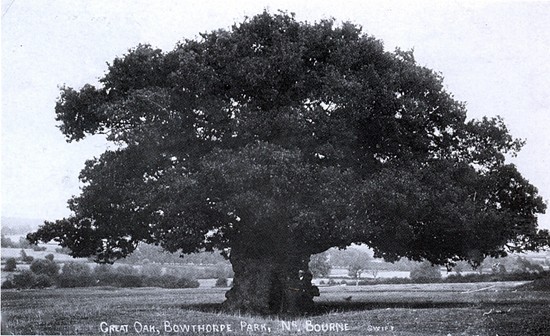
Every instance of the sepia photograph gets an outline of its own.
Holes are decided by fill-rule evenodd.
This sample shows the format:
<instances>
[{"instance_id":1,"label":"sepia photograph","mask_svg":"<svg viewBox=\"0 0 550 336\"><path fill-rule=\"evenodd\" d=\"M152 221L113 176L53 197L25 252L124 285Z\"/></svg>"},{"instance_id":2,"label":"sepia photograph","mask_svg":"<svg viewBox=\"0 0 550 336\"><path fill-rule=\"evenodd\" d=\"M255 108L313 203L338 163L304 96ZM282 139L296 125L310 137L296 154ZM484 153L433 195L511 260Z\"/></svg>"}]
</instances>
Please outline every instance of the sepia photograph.
<instances>
[{"instance_id":1,"label":"sepia photograph","mask_svg":"<svg viewBox=\"0 0 550 336\"><path fill-rule=\"evenodd\" d=\"M409 1L249 0L203 1L191 0L1 0L1 176L1 318L1 335L206 335L457 336L550 335L550 170L550 1L518 0Z\"/></svg>"}]
</instances>

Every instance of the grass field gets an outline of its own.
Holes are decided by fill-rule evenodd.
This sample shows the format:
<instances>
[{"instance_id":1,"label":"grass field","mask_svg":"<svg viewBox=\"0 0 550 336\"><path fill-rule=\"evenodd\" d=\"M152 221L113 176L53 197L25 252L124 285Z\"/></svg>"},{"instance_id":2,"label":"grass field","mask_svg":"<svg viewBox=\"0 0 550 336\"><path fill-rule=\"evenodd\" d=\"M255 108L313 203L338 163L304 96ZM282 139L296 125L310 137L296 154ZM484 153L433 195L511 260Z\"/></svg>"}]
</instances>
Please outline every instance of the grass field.
<instances>
[{"instance_id":1,"label":"grass field","mask_svg":"<svg viewBox=\"0 0 550 336\"><path fill-rule=\"evenodd\" d=\"M316 313L308 317L290 320L219 313L219 305L224 299L225 289L208 288L180 289L137 288L133 289L107 288L54 289L34 290L2 290L2 334L63 335L83 334L88 335L292 335L423 335L550 335L550 291L516 290L523 283L511 282L492 283L353 286L321 287L321 296L316 299Z\"/></svg>"}]
</instances>

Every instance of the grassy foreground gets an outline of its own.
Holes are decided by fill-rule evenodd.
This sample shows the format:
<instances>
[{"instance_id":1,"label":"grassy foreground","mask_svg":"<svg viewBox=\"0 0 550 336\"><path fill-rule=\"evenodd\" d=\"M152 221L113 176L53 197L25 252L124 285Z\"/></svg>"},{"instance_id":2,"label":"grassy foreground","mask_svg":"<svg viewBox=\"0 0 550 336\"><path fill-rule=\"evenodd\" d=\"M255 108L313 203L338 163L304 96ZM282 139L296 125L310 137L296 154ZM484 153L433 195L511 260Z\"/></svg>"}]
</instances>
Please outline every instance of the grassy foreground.
<instances>
[{"instance_id":1,"label":"grassy foreground","mask_svg":"<svg viewBox=\"0 0 550 336\"><path fill-rule=\"evenodd\" d=\"M515 288L522 283L491 283L397 285L326 287L321 289L321 297L317 298L317 312L309 317L288 320L221 313L217 310L224 297L225 289L210 288L180 289L137 288L133 289L105 288L52 289L36 290L2 290L2 334L33 335L265 335L442 335L550 335L550 291L520 290Z\"/></svg>"}]
</instances>

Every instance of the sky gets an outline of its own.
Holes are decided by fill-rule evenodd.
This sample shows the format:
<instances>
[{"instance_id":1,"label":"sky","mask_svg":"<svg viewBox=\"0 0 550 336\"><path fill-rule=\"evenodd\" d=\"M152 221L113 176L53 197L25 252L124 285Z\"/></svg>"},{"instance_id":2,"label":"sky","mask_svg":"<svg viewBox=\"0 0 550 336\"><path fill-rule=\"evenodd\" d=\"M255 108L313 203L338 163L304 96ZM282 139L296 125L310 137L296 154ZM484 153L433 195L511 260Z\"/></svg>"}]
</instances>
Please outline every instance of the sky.
<instances>
[{"instance_id":1,"label":"sky","mask_svg":"<svg viewBox=\"0 0 550 336\"><path fill-rule=\"evenodd\" d=\"M445 86L458 100L466 102L469 118L502 116L513 136L524 139L527 143L517 157L510 159L546 200L550 199L550 175L547 171L550 149L550 47L550 1L440 1L246 1L93 0L2 0L1 7L1 216L54 220L70 215L65 202L73 195L80 194L78 175L86 160L102 153L108 146L101 137L92 137L80 142L68 143L56 126L54 107L59 94L59 85L66 85L77 89L87 83L95 84L105 74L107 63L141 43L148 43L165 51L172 50L178 40L198 38L199 33L224 28L267 9L272 13L281 10L295 13L297 20L312 22L333 17L338 22L349 21L362 26L364 32L382 40L387 50L392 51L397 47L405 50L414 49L417 63L443 73ZM539 217L541 227L550 229L550 213Z\"/></svg>"}]
</instances>

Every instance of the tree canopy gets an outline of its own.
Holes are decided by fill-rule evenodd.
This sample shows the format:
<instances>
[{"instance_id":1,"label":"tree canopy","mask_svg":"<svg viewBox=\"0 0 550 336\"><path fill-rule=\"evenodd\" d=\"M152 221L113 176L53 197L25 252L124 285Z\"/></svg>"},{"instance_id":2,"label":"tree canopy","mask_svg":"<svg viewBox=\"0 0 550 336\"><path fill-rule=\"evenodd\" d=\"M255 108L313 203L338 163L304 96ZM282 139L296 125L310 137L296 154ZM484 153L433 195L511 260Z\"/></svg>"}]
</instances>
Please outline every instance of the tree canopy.
<instances>
[{"instance_id":1,"label":"tree canopy","mask_svg":"<svg viewBox=\"0 0 550 336\"><path fill-rule=\"evenodd\" d=\"M82 193L69 201L72 216L47 223L28 237L33 241L54 239L72 250L73 256L92 256L105 263L130 254L140 241L157 244L172 252L190 253L202 250L222 249L234 261L242 256L264 260L284 255L288 263L333 248L362 242L374 249L376 256L392 261L403 257L443 264L465 259L477 264L486 256L499 256L514 250L533 250L548 244L548 232L537 229L537 214L545 212L545 205L535 188L504 157L515 154L524 142L513 138L500 118L467 119L465 106L444 89L442 74L417 64L411 51L385 51L382 42L362 32L357 25L324 20L315 23L299 22L290 14L264 12L232 27L202 34L198 39L181 41L168 53L144 44L137 46L111 63L99 86L86 85L79 90L63 86L55 111L62 131L68 141L77 141L94 134L103 134L118 147L88 161L81 173Z\"/></svg>"}]
</instances>

